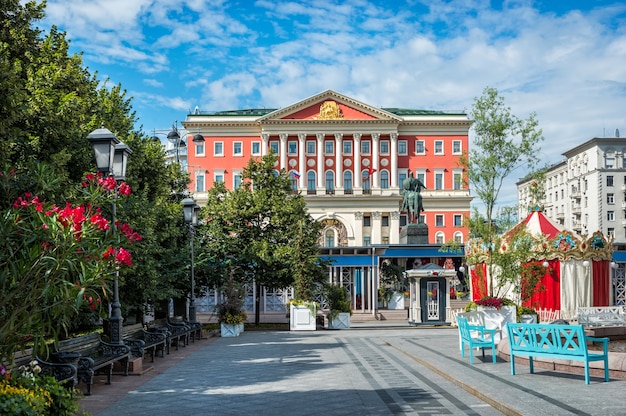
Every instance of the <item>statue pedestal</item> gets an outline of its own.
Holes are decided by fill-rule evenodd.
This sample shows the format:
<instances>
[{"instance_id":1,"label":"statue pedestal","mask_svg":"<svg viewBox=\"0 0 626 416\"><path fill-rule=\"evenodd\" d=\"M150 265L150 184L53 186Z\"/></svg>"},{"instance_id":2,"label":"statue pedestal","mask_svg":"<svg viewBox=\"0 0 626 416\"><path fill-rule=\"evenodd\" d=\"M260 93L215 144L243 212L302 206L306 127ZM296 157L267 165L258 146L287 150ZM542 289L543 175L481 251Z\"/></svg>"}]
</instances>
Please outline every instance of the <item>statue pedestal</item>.
<instances>
[{"instance_id":1,"label":"statue pedestal","mask_svg":"<svg viewBox=\"0 0 626 416\"><path fill-rule=\"evenodd\" d=\"M428 244L428 226L424 223L419 223L417 224L409 224L402 228L400 235L400 244Z\"/></svg>"}]
</instances>

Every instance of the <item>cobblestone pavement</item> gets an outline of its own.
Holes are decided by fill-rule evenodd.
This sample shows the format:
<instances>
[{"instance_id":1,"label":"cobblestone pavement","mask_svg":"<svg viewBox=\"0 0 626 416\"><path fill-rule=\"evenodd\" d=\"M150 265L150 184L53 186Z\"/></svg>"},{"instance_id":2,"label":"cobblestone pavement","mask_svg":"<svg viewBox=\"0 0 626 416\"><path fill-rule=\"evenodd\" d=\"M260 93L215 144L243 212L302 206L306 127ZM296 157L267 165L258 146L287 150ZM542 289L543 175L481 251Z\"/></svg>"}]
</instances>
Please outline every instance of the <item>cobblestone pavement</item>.
<instances>
[{"instance_id":1,"label":"cobblestone pavement","mask_svg":"<svg viewBox=\"0 0 626 416\"><path fill-rule=\"evenodd\" d=\"M97 386L92 397L102 394L107 407L90 406L85 401L84 409L95 415L263 415L499 415L625 415L626 411L621 403L626 386L626 380L611 380L608 384L593 376L590 385L585 385L583 376L538 370L531 376L527 367L519 366L516 376L511 376L509 363L499 360L494 366L488 351L484 360L479 354L473 366L460 355L456 328L377 327L357 328L347 330L299 332L277 331L249 331L236 338L216 338L210 341L202 340L193 345L185 357L167 357L161 360L176 360L174 365L130 387L123 394L107 396L107 389L122 388L121 376L115 376L111 386Z\"/></svg>"}]
</instances>

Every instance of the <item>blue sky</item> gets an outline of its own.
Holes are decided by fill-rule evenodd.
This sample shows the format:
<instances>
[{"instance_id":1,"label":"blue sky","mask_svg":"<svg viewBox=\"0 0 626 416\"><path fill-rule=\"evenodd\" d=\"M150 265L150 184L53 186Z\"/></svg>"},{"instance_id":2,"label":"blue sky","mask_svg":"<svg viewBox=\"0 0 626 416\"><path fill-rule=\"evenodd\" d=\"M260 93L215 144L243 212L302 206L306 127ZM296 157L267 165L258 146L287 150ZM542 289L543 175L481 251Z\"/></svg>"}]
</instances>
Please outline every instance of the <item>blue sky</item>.
<instances>
[{"instance_id":1,"label":"blue sky","mask_svg":"<svg viewBox=\"0 0 626 416\"><path fill-rule=\"evenodd\" d=\"M522 118L535 111L545 136L541 154L546 162L555 163L562 160L561 153L593 137L612 136L618 128L626 138L626 5L619 1L579 0L510 1L464 0L447 1L392 0L293 0L48 0L47 17L40 25L43 29L53 24L66 32L73 52L82 52L85 66L127 90L144 131L167 130L175 120L184 120L189 110L213 111L252 108L279 108L330 89L375 106L469 111L474 100L486 86L497 87L514 113ZM515 187L509 183L500 198L503 204L516 204ZM525 173L514 174L513 181Z\"/></svg>"}]
</instances>

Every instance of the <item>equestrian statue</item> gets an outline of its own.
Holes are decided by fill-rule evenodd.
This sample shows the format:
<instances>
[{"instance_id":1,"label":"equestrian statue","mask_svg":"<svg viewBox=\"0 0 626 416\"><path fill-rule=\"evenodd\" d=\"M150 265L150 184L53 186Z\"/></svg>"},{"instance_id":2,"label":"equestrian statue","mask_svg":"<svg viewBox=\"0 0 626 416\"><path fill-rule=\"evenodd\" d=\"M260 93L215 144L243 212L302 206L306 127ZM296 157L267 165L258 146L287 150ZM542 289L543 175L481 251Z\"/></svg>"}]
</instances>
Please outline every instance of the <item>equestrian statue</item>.
<instances>
[{"instance_id":1,"label":"equestrian statue","mask_svg":"<svg viewBox=\"0 0 626 416\"><path fill-rule=\"evenodd\" d=\"M414 177L412 172L410 172L409 177L403 180L401 193L403 197L401 212L407 212L408 216L407 224L416 224L420 222L420 213L424 211L422 201L421 190L426 188L420 179Z\"/></svg>"}]
</instances>

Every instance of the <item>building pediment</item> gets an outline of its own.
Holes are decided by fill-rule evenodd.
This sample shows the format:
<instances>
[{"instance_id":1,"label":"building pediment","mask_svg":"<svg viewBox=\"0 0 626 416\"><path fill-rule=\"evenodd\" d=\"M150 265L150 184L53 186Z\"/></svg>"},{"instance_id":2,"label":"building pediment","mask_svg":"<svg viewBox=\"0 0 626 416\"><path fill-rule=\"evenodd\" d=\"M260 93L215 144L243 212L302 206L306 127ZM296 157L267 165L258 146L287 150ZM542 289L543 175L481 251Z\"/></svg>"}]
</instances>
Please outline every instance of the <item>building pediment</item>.
<instances>
[{"instance_id":1,"label":"building pediment","mask_svg":"<svg viewBox=\"0 0 626 416\"><path fill-rule=\"evenodd\" d=\"M288 106L271 112L258 119L259 123L268 123L279 121L283 122L291 120L318 122L341 121L384 121L400 123L403 119L387 111L363 103L331 90L328 90Z\"/></svg>"}]
</instances>

